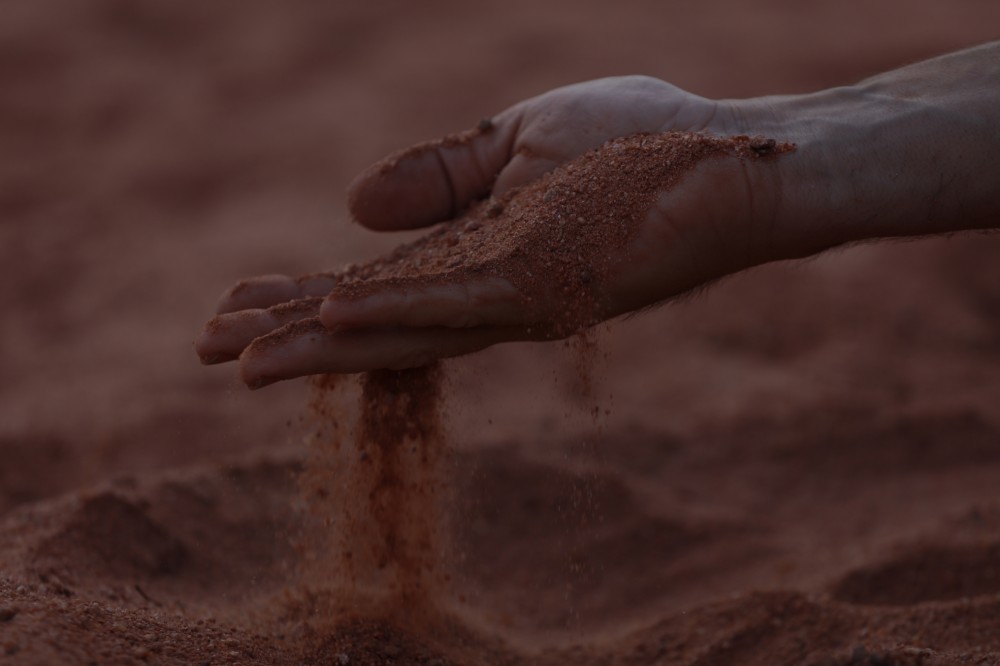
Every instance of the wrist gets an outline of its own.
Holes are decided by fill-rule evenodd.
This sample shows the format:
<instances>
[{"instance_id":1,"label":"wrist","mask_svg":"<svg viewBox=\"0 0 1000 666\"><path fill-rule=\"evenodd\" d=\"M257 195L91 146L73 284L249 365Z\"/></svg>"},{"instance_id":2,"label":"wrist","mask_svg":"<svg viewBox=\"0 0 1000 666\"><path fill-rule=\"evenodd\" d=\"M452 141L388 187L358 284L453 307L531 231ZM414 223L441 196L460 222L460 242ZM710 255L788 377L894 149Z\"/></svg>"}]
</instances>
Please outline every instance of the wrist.
<instances>
[{"instance_id":1,"label":"wrist","mask_svg":"<svg viewBox=\"0 0 1000 666\"><path fill-rule=\"evenodd\" d=\"M726 102L743 134L759 134L796 144L796 151L784 157L759 176L774 203L770 211L771 219L759 221L771 230L762 253L772 260L805 257L839 245L866 238L893 235L894 226L887 215L892 209L886 200L904 198L901 193L894 194L878 187L868 171L878 171L872 154L881 152L877 144L884 131L882 115L863 90L853 87L843 87L805 95L765 97ZM879 172L876 182L885 175Z\"/></svg>"},{"instance_id":2,"label":"wrist","mask_svg":"<svg viewBox=\"0 0 1000 666\"><path fill-rule=\"evenodd\" d=\"M934 234L996 225L996 211L993 192L997 178L995 156L1000 149L986 119L940 99L895 93L890 81L874 80L854 86L832 89L813 94L721 102L742 134L760 134L797 144L797 151L776 162L765 177L776 201L769 224L773 230L768 250L773 260L807 256L841 244L875 238Z\"/></svg>"}]
</instances>

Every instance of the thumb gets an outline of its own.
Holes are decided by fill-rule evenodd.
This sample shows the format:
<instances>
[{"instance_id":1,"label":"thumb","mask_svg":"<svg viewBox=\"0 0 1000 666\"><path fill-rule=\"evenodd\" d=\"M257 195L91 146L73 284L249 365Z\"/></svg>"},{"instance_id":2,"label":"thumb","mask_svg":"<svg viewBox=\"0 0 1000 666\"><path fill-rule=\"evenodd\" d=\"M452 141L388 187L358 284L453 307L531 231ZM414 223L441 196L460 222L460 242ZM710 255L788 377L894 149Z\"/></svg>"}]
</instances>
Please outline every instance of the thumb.
<instances>
[{"instance_id":1,"label":"thumb","mask_svg":"<svg viewBox=\"0 0 1000 666\"><path fill-rule=\"evenodd\" d=\"M497 175L509 160L519 124L519 113L506 112L494 119L485 119L475 128L434 141L419 144L389 156L365 170L353 181L348 190L349 208L356 221L369 228L382 231L413 229L451 218L473 201L489 194Z\"/></svg>"}]
</instances>

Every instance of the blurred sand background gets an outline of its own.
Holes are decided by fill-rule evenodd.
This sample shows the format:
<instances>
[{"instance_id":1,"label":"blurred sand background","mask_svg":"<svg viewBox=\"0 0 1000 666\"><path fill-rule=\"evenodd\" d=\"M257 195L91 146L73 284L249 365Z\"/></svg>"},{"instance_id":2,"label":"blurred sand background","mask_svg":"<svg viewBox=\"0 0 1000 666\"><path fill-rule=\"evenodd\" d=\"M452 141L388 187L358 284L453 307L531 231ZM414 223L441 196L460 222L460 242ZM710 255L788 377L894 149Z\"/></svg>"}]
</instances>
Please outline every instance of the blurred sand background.
<instances>
[{"instance_id":1,"label":"blurred sand background","mask_svg":"<svg viewBox=\"0 0 1000 666\"><path fill-rule=\"evenodd\" d=\"M421 2L190 2L9 0L0 10L0 373L0 663L70 663L328 663L342 653L361 663L1000 663L1000 238L984 235L852 248L804 263L770 266L732 278L702 296L605 329L594 397L580 401L572 351L559 344L506 346L451 364L450 422L457 459L456 541L467 556L456 575L468 593L456 632L423 636L410 630L329 627L297 601L296 552L288 543L298 516L293 474L302 461L306 386L301 380L250 393L236 381L233 367L200 368L190 343L225 287L250 274L311 272L372 256L409 236L376 235L349 222L343 189L355 173L391 150L465 127L515 102L563 84L615 74L647 73L711 98L800 92L849 83L890 68L996 37L1000 5L985 0L841 2ZM586 414L592 402L609 411L595 425ZM582 488L587 510L566 512Z\"/></svg>"}]
</instances>

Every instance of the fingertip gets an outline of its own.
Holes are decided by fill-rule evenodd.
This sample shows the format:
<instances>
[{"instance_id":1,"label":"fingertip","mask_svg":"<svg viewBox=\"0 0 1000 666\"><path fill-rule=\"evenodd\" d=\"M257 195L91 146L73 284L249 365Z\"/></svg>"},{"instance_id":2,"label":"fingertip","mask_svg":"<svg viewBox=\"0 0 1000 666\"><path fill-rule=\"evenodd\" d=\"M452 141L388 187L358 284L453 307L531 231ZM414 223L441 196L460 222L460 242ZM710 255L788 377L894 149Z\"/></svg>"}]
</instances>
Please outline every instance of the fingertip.
<instances>
[{"instance_id":1,"label":"fingertip","mask_svg":"<svg viewBox=\"0 0 1000 666\"><path fill-rule=\"evenodd\" d=\"M276 378L264 376L259 376L259 377L243 380L250 391L255 391L275 383L281 380Z\"/></svg>"},{"instance_id":2,"label":"fingertip","mask_svg":"<svg viewBox=\"0 0 1000 666\"><path fill-rule=\"evenodd\" d=\"M320 308L319 315L320 321L328 330L335 330L339 324L338 319L337 304L331 297L327 297L323 302Z\"/></svg>"},{"instance_id":3,"label":"fingertip","mask_svg":"<svg viewBox=\"0 0 1000 666\"><path fill-rule=\"evenodd\" d=\"M195 352L198 357L200 362L204 365L210 365L214 363L215 352L209 349L207 344L208 336L204 329L194 340L192 344Z\"/></svg>"},{"instance_id":4,"label":"fingertip","mask_svg":"<svg viewBox=\"0 0 1000 666\"><path fill-rule=\"evenodd\" d=\"M292 321L266 334L256 338L245 347L239 357L239 365L241 380L252 390L280 381L323 371L322 367L317 366L311 350L329 340L328 333L316 317Z\"/></svg>"},{"instance_id":5,"label":"fingertip","mask_svg":"<svg viewBox=\"0 0 1000 666\"><path fill-rule=\"evenodd\" d=\"M265 368L261 367L262 364L258 354L252 352L248 353L253 344L252 344L239 356L239 372L242 382L251 390L257 390L274 383L280 379L267 373Z\"/></svg>"},{"instance_id":6,"label":"fingertip","mask_svg":"<svg viewBox=\"0 0 1000 666\"><path fill-rule=\"evenodd\" d=\"M338 297L334 294L330 294L323 302L320 308L319 315L320 321L327 330L334 331L343 330L354 326L357 322L358 314L364 310L357 300L348 300Z\"/></svg>"},{"instance_id":7,"label":"fingertip","mask_svg":"<svg viewBox=\"0 0 1000 666\"><path fill-rule=\"evenodd\" d=\"M418 228L449 217L452 209L452 195L447 180L440 177L440 164L436 152L436 142L423 143L393 154L366 169L350 183L347 193L349 211L356 222L372 230L385 231Z\"/></svg>"},{"instance_id":8,"label":"fingertip","mask_svg":"<svg viewBox=\"0 0 1000 666\"><path fill-rule=\"evenodd\" d=\"M198 335L193 342L193 347L202 365L213 365L233 360L238 357L221 350L217 342L218 317L208 322L203 330Z\"/></svg>"},{"instance_id":9,"label":"fingertip","mask_svg":"<svg viewBox=\"0 0 1000 666\"><path fill-rule=\"evenodd\" d=\"M275 304L295 299L299 294L300 288L296 280L286 275L275 274L256 277L241 281L224 292L218 301L217 314L225 314L242 310L261 308L265 308Z\"/></svg>"},{"instance_id":10,"label":"fingertip","mask_svg":"<svg viewBox=\"0 0 1000 666\"><path fill-rule=\"evenodd\" d=\"M237 359L240 357L234 354L221 352L217 352L213 353L207 353L203 355L199 355L200 362L204 365L214 365L229 362Z\"/></svg>"},{"instance_id":11,"label":"fingertip","mask_svg":"<svg viewBox=\"0 0 1000 666\"><path fill-rule=\"evenodd\" d=\"M450 218L474 201L489 194L497 175L508 161L519 123L519 114L509 110L496 118L482 121L475 128L396 152L364 170L348 187L348 205L353 218L364 226L377 231L400 230L418 228Z\"/></svg>"}]
</instances>

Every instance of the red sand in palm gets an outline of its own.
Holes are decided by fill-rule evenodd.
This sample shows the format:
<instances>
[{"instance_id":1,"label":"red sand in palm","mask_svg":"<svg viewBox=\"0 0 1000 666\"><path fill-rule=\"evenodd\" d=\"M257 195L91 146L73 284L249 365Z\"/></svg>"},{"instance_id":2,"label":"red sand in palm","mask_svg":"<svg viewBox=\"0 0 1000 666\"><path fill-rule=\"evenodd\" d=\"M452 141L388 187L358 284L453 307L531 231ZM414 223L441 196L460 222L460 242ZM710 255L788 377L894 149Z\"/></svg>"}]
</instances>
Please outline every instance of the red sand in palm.
<instances>
[{"instance_id":1,"label":"red sand in palm","mask_svg":"<svg viewBox=\"0 0 1000 666\"><path fill-rule=\"evenodd\" d=\"M1000 354L1000 241L985 235L853 248L802 264L768 266L731 279L703 295L602 331L589 394L564 343L505 346L445 365L443 414L449 451L438 464L448 480L434 608L417 614L386 607L361 588L345 593L338 550L324 550L332 513L308 493L320 435L305 408L311 395L305 381L246 393L226 366L206 369L196 363L188 342L221 291L239 277L277 271L298 274L379 255L400 242L351 227L341 186L382 153L451 131L556 84L626 72L650 73L705 95L723 97L802 91L846 83L915 59L992 38L1000 8L978 2L808 3L627 3L608 14L607 3L412 4L218 2L176 5L114 0L72 5L45 0L6 6L0 29L0 144L11 158L0 164L4 322L0 332L0 661L7 663L470 664L983 664L1000 663L1000 502Z\"/></svg>"},{"instance_id":2,"label":"red sand in palm","mask_svg":"<svg viewBox=\"0 0 1000 666\"><path fill-rule=\"evenodd\" d=\"M467 211L411 243L403 244L385 256L338 272L336 290L341 299L359 298L399 285L470 282L486 277L500 277L516 287L529 309L534 301L562 304L558 311L541 313L539 318L552 321L554 336L562 337L595 323L606 282L615 265L628 261L630 246L643 220L660 194L671 189L704 159L768 160L793 150L796 146L761 137L718 137L703 133L668 132L659 134L640 134L617 138L565 164L524 187L476 203ZM439 143L455 143L475 131L420 145L400 155L393 155L369 170L380 174L404 156L432 149ZM364 216L364 198L355 194L350 211L358 218Z\"/></svg>"}]
</instances>

